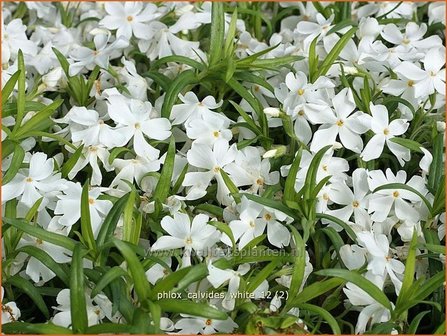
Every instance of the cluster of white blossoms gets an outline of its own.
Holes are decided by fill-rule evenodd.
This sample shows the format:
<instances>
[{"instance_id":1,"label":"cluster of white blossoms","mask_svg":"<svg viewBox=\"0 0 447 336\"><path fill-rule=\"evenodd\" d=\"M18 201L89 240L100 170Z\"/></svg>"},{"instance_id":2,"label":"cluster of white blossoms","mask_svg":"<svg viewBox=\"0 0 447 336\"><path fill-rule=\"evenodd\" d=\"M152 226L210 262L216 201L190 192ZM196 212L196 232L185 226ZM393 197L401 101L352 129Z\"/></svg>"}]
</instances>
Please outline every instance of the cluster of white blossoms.
<instances>
[{"instance_id":1,"label":"cluster of white blossoms","mask_svg":"<svg viewBox=\"0 0 447 336\"><path fill-rule=\"evenodd\" d=\"M267 23L245 5L228 3L222 25L227 35L233 30L232 47L218 45L224 50L232 49L232 57L211 65L213 12L212 3L83 2L77 3L13 2L2 4L2 89L12 96L2 104L2 176L2 214L9 227L2 237L4 297L1 323L32 322L35 314L24 305L29 286L41 289L49 313L37 316L37 321L72 328L70 289L51 262L43 262L36 250L44 251L57 266L69 266L74 252L67 247L28 232L20 233L8 219L24 219L49 232L84 243L87 239L81 231L83 186L88 183L88 210L93 238L97 239L114 203L133 191L136 195L130 225L140 225L136 242L146 250L149 262L143 261L147 281L156 289L169 275L188 267L203 266L203 274L182 290L199 295L194 300L225 312L227 319L208 318L188 311L163 311L157 326L164 332L184 334L296 332L320 328L308 304L296 304L283 293L297 295L324 278L315 273L328 267L355 271L389 297L391 308L351 281L340 282L334 300L341 301L337 309L326 302L327 292L321 290L322 300L312 301L343 321L345 333L364 333L380 323L393 322L392 332L403 332L392 311L402 288L411 241L417 239L415 279L430 278L445 258L440 248L445 238L445 213L443 197L443 150L445 126L445 3L382 2L352 3L311 2L261 3L254 5ZM104 323L131 324L121 306L115 307L115 289L103 288L92 297L94 261L85 259L88 326ZM126 212L120 218L113 236L125 241L129 221ZM21 54L26 68L25 87L11 82L20 78ZM301 279L296 289L295 258L302 259ZM107 265L129 269L112 253ZM267 319L280 313L291 323L275 324ZM237 259L230 251L262 253ZM268 251L286 252L287 257L268 258ZM197 81L180 78L186 72L196 72ZM52 104L58 104L53 113L37 119ZM19 118L19 102L24 99L24 115ZM237 7L241 15L232 21L232 10ZM160 180L167 192L159 199ZM342 5L350 15L340 20ZM212 76L222 70L226 80ZM304 255L294 254L302 244Z\"/></svg>"}]
</instances>

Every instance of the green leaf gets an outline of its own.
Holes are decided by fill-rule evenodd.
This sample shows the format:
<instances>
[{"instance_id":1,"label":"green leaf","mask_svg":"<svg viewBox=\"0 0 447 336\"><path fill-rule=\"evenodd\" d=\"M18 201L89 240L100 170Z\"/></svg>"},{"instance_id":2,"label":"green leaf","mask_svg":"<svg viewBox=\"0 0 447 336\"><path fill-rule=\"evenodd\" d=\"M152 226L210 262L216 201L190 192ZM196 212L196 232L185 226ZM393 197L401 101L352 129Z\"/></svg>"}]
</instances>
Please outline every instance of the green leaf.
<instances>
[{"instance_id":1,"label":"green leaf","mask_svg":"<svg viewBox=\"0 0 447 336\"><path fill-rule=\"evenodd\" d=\"M246 290L247 292L251 293L256 290L263 281L266 280L281 263L283 261L278 258L275 259L269 263L252 278L247 279L249 280Z\"/></svg>"},{"instance_id":2,"label":"green leaf","mask_svg":"<svg viewBox=\"0 0 447 336\"><path fill-rule=\"evenodd\" d=\"M431 294L438 288L442 286L445 280L445 275L444 271L441 271L433 276L429 279L424 282L424 284L417 289L413 297L414 300L421 301L425 299Z\"/></svg>"},{"instance_id":3,"label":"green leaf","mask_svg":"<svg viewBox=\"0 0 447 336\"><path fill-rule=\"evenodd\" d=\"M4 99L2 107L3 108L2 113L2 117L12 116L16 114L17 112L17 103L15 102L6 103L6 99L5 101ZM25 104L25 112L36 111L43 109L46 105L42 103L33 101L26 101Z\"/></svg>"},{"instance_id":4,"label":"green leaf","mask_svg":"<svg viewBox=\"0 0 447 336\"><path fill-rule=\"evenodd\" d=\"M171 85L171 80L166 76L158 72L154 71L148 71L141 76L145 77L149 77L150 78L161 87L162 90L166 92L168 91Z\"/></svg>"},{"instance_id":5,"label":"green leaf","mask_svg":"<svg viewBox=\"0 0 447 336\"><path fill-rule=\"evenodd\" d=\"M440 326L435 330L433 334L436 335L445 335L446 333L446 321L444 320Z\"/></svg>"},{"instance_id":6,"label":"green leaf","mask_svg":"<svg viewBox=\"0 0 447 336\"><path fill-rule=\"evenodd\" d=\"M53 123L50 119L51 116L58 107L63 103L63 99L56 99L54 102L46 106L45 108L38 112L31 118L22 126L15 131L13 131L12 138L19 140L28 136L28 133L38 130L41 130L49 126Z\"/></svg>"},{"instance_id":7,"label":"green leaf","mask_svg":"<svg viewBox=\"0 0 447 336\"><path fill-rule=\"evenodd\" d=\"M15 72L6 83L3 88L2 91L2 100L4 106L7 101L8 101L9 97L13 91L20 76L21 72L21 70L19 70ZM3 111L3 116L5 116L4 112L4 108Z\"/></svg>"},{"instance_id":8,"label":"green leaf","mask_svg":"<svg viewBox=\"0 0 447 336\"><path fill-rule=\"evenodd\" d=\"M415 273L416 261L416 254L417 236L416 229L413 233L412 241L411 240L405 264L405 269L404 276L401 289L398 296L395 309L397 313L398 309L399 310L402 303L405 302L411 301L411 294L414 290L413 286Z\"/></svg>"},{"instance_id":9,"label":"green leaf","mask_svg":"<svg viewBox=\"0 0 447 336\"><path fill-rule=\"evenodd\" d=\"M122 241L114 240L114 244L119 250L124 257L133 280L135 289L140 301L148 299L150 294L150 285L146 278L144 270L138 258L135 253L130 246L130 245Z\"/></svg>"},{"instance_id":10,"label":"green leaf","mask_svg":"<svg viewBox=\"0 0 447 336\"><path fill-rule=\"evenodd\" d=\"M278 68L285 66L289 66L295 62L304 59L304 57L300 56L281 56L283 57L264 59L258 59L249 64L248 68L252 69L256 68L268 70L273 70L278 71Z\"/></svg>"},{"instance_id":11,"label":"green leaf","mask_svg":"<svg viewBox=\"0 0 447 336\"><path fill-rule=\"evenodd\" d=\"M3 217L2 221L34 237L38 238L42 240L65 248L71 251L73 251L77 243L72 239L62 235L47 231L42 228L31 225L27 222L23 220L17 219L7 218Z\"/></svg>"},{"instance_id":12,"label":"green leaf","mask_svg":"<svg viewBox=\"0 0 447 336\"><path fill-rule=\"evenodd\" d=\"M84 282L83 258L87 251L83 250L81 245L77 244L74 250L71 264L70 285L70 306L72 325L73 332L83 334L88 326L88 322L85 293L86 290Z\"/></svg>"},{"instance_id":13,"label":"green leaf","mask_svg":"<svg viewBox=\"0 0 447 336\"><path fill-rule=\"evenodd\" d=\"M302 148L300 148L296 154L291 166L287 177L285 182L284 191L284 199L286 202L289 201L296 201L297 199L297 194L295 189L296 177L297 174L299 170L302 156Z\"/></svg>"},{"instance_id":14,"label":"green leaf","mask_svg":"<svg viewBox=\"0 0 447 336\"><path fill-rule=\"evenodd\" d=\"M113 162L121 153L126 152L131 152L131 150L125 147L114 147L110 152L110 153L108 161L109 164L112 164Z\"/></svg>"},{"instance_id":15,"label":"green leaf","mask_svg":"<svg viewBox=\"0 0 447 336\"><path fill-rule=\"evenodd\" d=\"M81 218L80 217L82 235L89 249L96 251L96 244L93 233L90 214L89 181L87 180L82 189L81 200L80 210Z\"/></svg>"},{"instance_id":16,"label":"green leaf","mask_svg":"<svg viewBox=\"0 0 447 336\"><path fill-rule=\"evenodd\" d=\"M340 326L338 324L335 318L326 310L318 306L310 304L304 303L297 306L300 307L298 308L305 310L315 313L323 318L328 323L332 330L333 334L341 334Z\"/></svg>"},{"instance_id":17,"label":"green leaf","mask_svg":"<svg viewBox=\"0 0 447 336\"><path fill-rule=\"evenodd\" d=\"M266 137L268 137L268 129L267 120L265 114L264 114L262 105L259 102L245 87L233 78L227 82L228 86L232 88L239 95L248 102L258 116L260 125L262 130L262 134Z\"/></svg>"},{"instance_id":18,"label":"green leaf","mask_svg":"<svg viewBox=\"0 0 447 336\"><path fill-rule=\"evenodd\" d=\"M316 218L321 219L325 219L339 225L340 226L344 229L351 239L355 242L357 241L357 237L355 233L351 227L346 223L338 218L331 215L319 213L317 213L316 216Z\"/></svg>"},{"instance_id":19,"label":"green leaf","mask_svg":"<svg viewBox=\"0 0 447 336\"><path fill-rule=\"evenodd\" d=\"M429 311L424 311L417 314L412 320L408 328L407 333L407 334L412 335L416 334L418 330L419 325L421 321L424 316L431 312L431 311L427 310Z\"/></svg>"},{"instance_id":20,"label":"green leaf","mask_svg":"<svg viewBox=\"0 0 447 336\"><path fill-rule=\"evenodd\" d=\"M357 23L349 19L342 20L344 21L339 22L335 25L328 31L326 35L329 35L333 33L337 32L342 29L351 26L356 26L357 24Z\"/></svg>"},{"instance_id":21,"label":"green leaf","mask_svg":"<svg viewBox=\"0 0 447 336\"><path fill-rule=\"evenodd\" d=\"M250 130L252 130L255 134L260 135L262 135L262 130L258 127L260 126L256 125L252 118L241 108L239 104L235 103L235 102L230 100L229 102L231 103L236 110L241 116L248 125L250 125Z\"/></svg>"},{"instance_id":22,"label":"green leaf","mask_svg":"<svg viewBox=\"0 0 447 336\"><path fill-rule=\"evenodd\" d=\"M179 93L188 85L197 82L196 74L191 70L186 70L178 75L174 81L170 85L167 91L161 111L161 116L169 119L172 108L178 98Z\"/></svg>"},{"instance_id":23,"label":"green leaf","mask_svg":"<svg viewBox=\"0 0 447 336\"><path fill-rule=\"evenodd\" d=\"M305 200L309 200L311 198L311 194L316 185L317 182L316 182L318 170L320 163L325 153L333 146L329 145L320 149L313 157L308 169L305 180L305 183L303 187L304 194L304 198Z\"/></svg>"},{"instance_id":24,"label":"green leaf","mask_svg":"<svg viewBox=\"0 0 447 336\"><path fill-rule=\"evenodd\" d=\"M15 177L23 162L23 160L25 156L25 152L23 148L22 148L20 144L14 143L14 150L12 159L9 167L2 179L2 185L6 185L8 183Z\"/></svg>"},{"instance_id":25,"label":"green leaf","mask_svg":"<svg viewBox=\"0 0 447 336\"><path fill-rule=\"evenodd\" d=\"M67 273L65 269L51 257L48 253L43 250L31 245L23 246L16 251L18 253L22 252L27 254L32 257L38 260L44 265L50 269L59 278L63 281L65 285L69 286L69 278Z\"/></svg>"},{"instance_id":26,"label":"green leaf","mask_svg":"<svg viewBox=\"0 0 447 336\"><path fill-rule=\"evenodd\" d=\"M420 197L431 214L433 211L432 207L429 201L418 191L412 187L408 185L401 183L390 183L381 186L375 189L372 193L374 193L378 191L383 190L397 189L397 190L401 189L409 191Z\"/></svg>"},{"instance_id":27,"label":"green leaf","mask_svg":"<svg viewBox=\"0 0 447 336\"><path fill-rule=\"evenodd\" d=\"M208 224L215 227L221 232L227 235L231 241L233 250L237 249L236 248L235 241L232 230L231 229L227 223L220 222L218 221L213 220L208 222Z\"/></svg>"},{"instance_id":28,"label":"green leaf","mask_svg":"<svg viewBox=\"0 0 447 336\"><path fill-rule=\"evenodd\" d=\"M153 288L151 295L152 300L156 300L158 294L161 294L170 292L180 281L182 279L189 273L192 267L190 266L178 270L170 274L161 280L157 282L155 286Z\"/></svg>"},{"instance_id":29,"label":"green leaf","mask_svg":"<svg viewBox=\"0 0 447 336\"><path fill-rule=\"evenodd\" d=\"M107 286L113 281L119 278L128 276L127 272L119 266L115 266L110 269L103 275L102 276L96 284L91 293L91 297L93 298L98 294Z\"/></svg>"},{"instance_id":30,"label":"green leaf","mask_svg":"<svg viewBox=\"0 0 447 336\"><path fill-rule=\"evenodd\" d=\"M297 215L296 213L291 210L281 202L269 199L252 194L242 193L241 196L244 196L253 201L268 207L270 207L280 211L289 216L295 219L300 219Z\"/></svg>"},{"instance_id":31,"label":"green leaf","mask_svg":"<svg viewBox=\"0 0 447 336\"><path fill-rule=\"evenodd\" d=\"M334 288L339 286L345 283L345 280L338 278L333 278L327 280L315 282L303 288L303 289L295 298L291 298L291 302L290 307L294 307L302 303L304 303L318 297Z\"/></svg>"},{"instance_id":32,"label":"green leaf","mask_svg":"<svg viewBox=\"0 0 447 336\"><path fill-rule=\"evenodd\" d=\"M94 335L103 334L129 334L132 327L132 326L127 324L111 323L106 323L108 322L104 323L93 325L89 327L85 330L85 334L90 334Z\"/></svg>"},{"instance_id":33,"label":"green leaf","mask_svg":"<svg viewBox=\"0 0 447 336\"><path fill-rule=\"evenodd\" d=\"M132 328L129 332L136 334L153 334L155 330L152 329L154 329L150 322L152 322L150 318L149 313L145 308L143 311L143 309L139 307L135 309L132 320Z\"/></svg>"},{"instance_id":34,"label":"green leaf","mask_svg":"<svg viewBox=\"0 0 447 336\"><path fill-rule=\"evenodd\" d=\"M224 56L224 58L228 59L232 59L233 57L234 42L236 30L238 15L237 8L235 8L232 14L231 20L228 28L226 34L225 43L223 52Z\"/></svg>"},{"instance_id":35,"label":"green leaf","mask_svg":"<svg viewBox=\"0 0 447 336\"><path fill-rule=\"evenodd\" d=\"M180 280L177 286L173 291L176 292L180 292L193 283L201 280L205 278L208 274L208 270L206 265L204 264L200 264L193 266L190 270L187 275Z\"/></svg>"},{"instance_id":36,"label":"green leaf","mask_svg":"<svg viewBox=\"0 0 447 336\"><path fill-rule=\"evenodd\" d=\"M230 59L227 61L226 68L224 78L224 80L227 84L231 77L232 79L235 72L236 66L234 60Z\"/></svg>"},{"instance_id":37,"label":"green leaf","mask_svg":"<svg viewBox=\"0 0 447 336\"><path fill-rule=\"evenodd\" d=\"M17 58L18 64L18 69L20 72L18 78L18 82L17 105L17 110L16 121L13 130L14 134L21 126L22 121L25 114L25 103L26 99L25 95L26 85L26 69L25 67L23 53L21 49L19 49Z\"/></svg>"},{"instance_id":38,"label":"green leaf","mask_svg":"<svg viewBox=\"0 0 447 336\"><path fill-rule=\"evenodd\" d=\"M45 137L50 138L56 140L61 143L75 150L78 148L73 144L62 137L51 133L40 131L30 131L25 135L28 137Z\"/></svg>"},{"instance_id":39,"label":"green leaf","mask_svg":"<svg viewBox=\"0 0 447 336\"><path fill-rule=\"evenodd\" d=\"M211 319L220 320L226 320L228 317L226 313L217 309L213 308L208 305L200 303L193 302L185 300L167 299L164 299L156 301L164 312L177 313L181 313L190 315L203 317Z\"/></svg>"},{"instance_id":40,"label":"green leaf","mask_svg":"<svg viewBox=\"0 0 447 336\"><path fill-rule=\"evenodd\" d=\"M129 194L127 194L116 201L107 215L99 231L96 241L98 248L102 246L113 238L113 235L126 203L129 197Z\"/></svg>"},{"instance_id":41,"label":"green leaf","mask_svg":"<svg viewBox=\"0 0 447 336\"><path fill-rule=\"evenodd\" d=\"M161 333L160 327L162 311L159 305L155 303L153 303L149 301L148 303L150 312L151 313L152 321L154 321L154 326L156 333Z\"/></svg>"},{"instance_id":42,"label":"green leaf","mask_svg":"<svg viewBox=\"0 0 447 336\"><path fill-rule=\"evenodd\" d=\"M245 72L238 72L234 74L234 77L239 80L256 84L257 85L265 88L271 92L273 93L274 89L270 83L260 76L255 75L250 72L249 72L243 71Z\"/></svg>"},{"instance_id":43,"label":"green leaf","mask_svg":"<svg viewBox=\"0 0 447 336\"><path fill-rule=\"evenodd\" d=\"M317 79L318 73L318 65L319 59L318 55L316 51L316 45L318 41L319 36L318 36L314 38L314 39L311 43L309 49L309 55L308 59L309 67L309 78L311 82L313 82Z\"/></svg>"},{"instance_id":44,"label":"green leaf","mask_svg":"<svg viewBox=\"0 0 447 336\"><path fill-rule=\"evenodd\" d=\"M34 286L27 280L18 275L15 275L7 279L7 282L18 289L24 293L33 301L36 306L44 315L48 320L49 316L49 312L47 306L42 297L35 286Z\"/></svg>"},{"instance_id":45,"label":"green leaf","mask_svg":"<svg viewBox=\"0 0 447 336\"><path fill-rule=\"evenodd\" d=\"M239 68L243 65L245 65L250 66L254 61L258 60L262 56L277 48L280 44L278 43L277 45L270 47L253 54L241 59L237 61L238 65L237 67Z\"/></svg>"},{"instance_id":46,"label":"green leaf","mask_svg":"<svg viewBox=\"0 0 447 336\"><path fill-rule=\"evenodd\" d=\"M299 292L301 286L304 278L305 264L305 244L301 236L296 229L296 228L291 225L289 225L295 245L295 247L291 250L295 253L294 258L293 270L291 280L289 291L289 298L295 298ZM282 312L287 312L290 308L291 300L288 300Z\"/></svg>"},{"instance_id":47,"label":"green leaf","mask_svg":"<svg viewBox=\"0 0 447 336\"><path fill-rule=\"evenodd\" d=\"M373 283L356 272L342 269L326 269L315 272L315 274L323 276L337 277L343 279L356 285L362 289L372 297L375 300L386 308L391 311L393 310L391 304L389 300L382 290Z\"/></svg>"},{"instance_id":48,"label":"green leaf","mask_svg":"<svg viewBox=\"0 0 447 336\"><path fill-rule=\"evenodd\" d=\"M132 239L135 235L133 231L136 227L134 220L134 215L133 217L136 195L136 190L133 185L126 203L124 208L123 217L123 240L131 243L136 245L138 241L132 241Z\"/></svg>"},{"instance_id":49,"label":"green leaf","mask_svg":"<svg viewBox=\"0 0 447 336\"><path fill-rule=\"evenodd\" d=\"M223 3L217 2L213 2L211 12L211 29L210 38L209 61L209 65L210 67L216 64L223 58L222 55L224 43L224 36L225 32L224 28L224 12Z\"/></svg>"},{"instance_id":50,"label":"green leaf","mask_svg":"<svg viewBox=\"0 0 447 336\"><path fill-rule=\"evenodd\" d=\"M409 108L413 115L417 114L413 106L409 101L397 96L387 96L382 100L382 104L386 106L389 111L392 111L396 109L399 103L404 105L408 108ZM394 105L396 107L393 107L393 103Z\"/></svg>"},{"instance_id":51,"label":"green leaf","mask_svg":"<svg viewBox=\"0 0 447 336\"><path fill-rule=\"evenodd\" d=\"M53 47L52 49L56 56L67 78L68 78L72 77L69 75L69 68L70 64L69 63L63 54L57 49Z\"/></svg>"},{"instance_id":52,"label":"green leaf","mask_svg":"<svg viewBox=\"0 0 447 336\"><path fill-rule=\"evenodd\" d=\"M428 177L428 186L434 195L434 192L437 188L437 184L441 178L441 176L445 174L444 161L444 133L438 133L433 140L433 150L432 154L433 156L433 160L430 166Z\"/></svg>"},{"instance_id":53,"label":"green leaf","mask_svg":"<svg viewBox=\"0 0 447 336\"><path fill-rule=\"evenodd\" d=\"M394 137L390 139L390 141L400 145L409 149L415 152L419 153L423 153L421 149L422 145L417 142L413 140L396 137Z\"/></svg>"},{"instance_id":54,"label":"green leaf","mask_svg":"<svg viewBox=\"0 0 447 336\"><path fill-rule=\"evenodd\" d=\"M205 69L205 65L192 59L191 58L179 55L169 55L171 56L166 56L152 62L151 67L153 69L157 69L161 67L163 65L172 62L183 64L185 64L200 71L204 70Z\"/></svg>"},{"instance_id":55,"label":"green leaf","mask_svg":"<svg viewBox=\"0 0 447 336\"><path fill-rule=\"evenodd\" d=\"M77 148L70 158L64 163L62 167L61 172L63 178L67 178L69 176L68 175L74 167L81 156L84 148L84 145L81 145L81 146Z\"/></svg>"},{"instance_id":56,"label":"green leaf","mask_svg":"<svg viewBox=\"0 0 447 336\"><path fill-rule=\"evenodd\" d=\"M321 76L325 76L326 74L337 59L339 55L356 31L358 27L353 27L342 36L339 40L334 46L323 61L319 68L318 74L316 77L316 79Z\"/></svg>"},{"instance_id":57,"label":"green leaf","mask_svg":"<svg viewBox=\"0 0 447 336\"><path fill-rule=\"evenodd\" d=\"M64 335L68 335L73 333L71 329L58 326L55 325L50 322L46 323L37 323L15 322L10 323L6 323L2 325L2 332L6 334L47 334Z\"/></svg>"},{"instance_id":58,"label":"green leaf","mask_svg":"<svg viewBox=\"0 0 447 336\"><path fill-rule=\"evenodd\" d=\"M219 171L222 178L225 184L229 190L231 195L234 199L237 204L239 204L241 200L241 197L239 193L239 190L231 179L226 172L222 169L219 170Z\"/></svg>"},{"instance_id":59,"label":"green leaf","mask_svg":"<svg viewBox=\"0 0 447 336\"><path fill-rule=\"evenodd\" d=\"M170 186L174 168L175 154L176 150L174 137L171 137L166 157L161 171L161 175L159 180L156 186L153 194L154 199L157 200L161 203L165 202L167 197L169 196Z\"/></svg>"},{"instance_id":60,"label":"green leaf","mask_svg":"<svg viewBox=\"0 0 447 336\"><path fill-rule=\"evenodd\" d=\"M446 249L444 245L429 244L427 242L425 245L424 243L422 247L427 249L432 252L439 254L446 254Z\"/></svg>"}]
</instances>

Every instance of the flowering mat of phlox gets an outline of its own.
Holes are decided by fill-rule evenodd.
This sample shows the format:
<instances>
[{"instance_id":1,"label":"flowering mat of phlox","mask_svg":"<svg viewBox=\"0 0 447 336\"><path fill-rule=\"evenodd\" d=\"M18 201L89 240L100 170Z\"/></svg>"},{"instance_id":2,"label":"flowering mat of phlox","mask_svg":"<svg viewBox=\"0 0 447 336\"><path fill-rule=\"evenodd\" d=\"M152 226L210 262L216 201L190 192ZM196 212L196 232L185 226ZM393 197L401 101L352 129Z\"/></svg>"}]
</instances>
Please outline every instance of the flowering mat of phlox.
<instances>
[{"instance_id":1,"label":"flowering mat of phlox","mask_svg":"<svg viewBox=\"0 0 447 336\"><path fill-rule=\"evenodd\" d=\"M445 190L444 149L445 117L445 2L158 2L7 2L2 9L2 332L8 334L98 334L103 333L168 334L445 334Z\"/></svg>"}]
</instances>

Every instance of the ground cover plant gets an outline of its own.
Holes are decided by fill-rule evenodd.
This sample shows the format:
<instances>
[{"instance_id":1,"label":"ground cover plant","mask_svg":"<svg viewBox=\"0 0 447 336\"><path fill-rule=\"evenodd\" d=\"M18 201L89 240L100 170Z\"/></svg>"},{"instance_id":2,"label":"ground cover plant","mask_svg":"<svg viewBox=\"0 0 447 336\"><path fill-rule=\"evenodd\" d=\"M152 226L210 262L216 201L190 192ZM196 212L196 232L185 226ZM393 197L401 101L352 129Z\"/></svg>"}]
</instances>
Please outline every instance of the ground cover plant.
<instances>
[{"instance_id":1,"label":"ground cover plant","mask_svg":"<svg viewBox=\"0 0 447 336\"><path fill-rule=\"evenodd\" d=\"M159 2L7 2L2 6L2 333L46 334L153 333L326 334L445 334L445 182L444 159L445 108L445 2L254 2Z\"/></svg>"}]
</instances>

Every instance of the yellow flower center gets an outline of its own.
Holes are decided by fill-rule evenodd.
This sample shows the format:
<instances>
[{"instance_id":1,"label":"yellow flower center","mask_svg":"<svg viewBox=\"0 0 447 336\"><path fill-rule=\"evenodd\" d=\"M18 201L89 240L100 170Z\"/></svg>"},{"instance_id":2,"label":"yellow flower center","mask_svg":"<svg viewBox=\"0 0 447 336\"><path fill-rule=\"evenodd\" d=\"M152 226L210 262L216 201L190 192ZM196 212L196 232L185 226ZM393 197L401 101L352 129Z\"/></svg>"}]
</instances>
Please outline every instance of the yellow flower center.
<instances>
[{"instance_id":1,"label":"yellow flower center","mask_svg":"<svg viewBox=\"0 0 447 336\"><path fill-rule=\"evenodd\" d=\"M386 128L383 130L383 134L385 135L389 135L390 132L388 128Z\"/></svg>"},{"instance_id":2,"label":"yellow flower center","mask_svg":"<svg viewBox=\"0 0 447 336\"><path fill-rule=\"evenodd\" d=\"M206 325L209 326L212 324L212 320L211 319L207 319L205 322Z\"/></svg>"},{"instance_id":3,"label":"yellow flower center","mask_svg":"<svg viewBox=\"0 0 447 336\"><path fill-rule=\"evenodd\" d=\"M337 126L341 127L345 124L344 123L342 120L338 120L336 123Z\"/></svg>"},{"instance_id":4,"label":"yellow flower center","mask_svg":"<svg viewBox=\"0 0 447 336\"><path fill-rule=\"evenodd\" d=\"M97 147L95 146L90 146L89 149L89 151L94 152L96 152L97 151Z\"/></svg>"},{"instance_id":5,"label":"yellow flower center","mask_svg":"<svg viewBox=\"0 0 447 336\"><path fill-rule=\"evenodd\" d=\"M135 129L140 129L141 126L140 123L135 123L134 125Z\"/></svg>"},{"instance_id":6,"label":"yellow flower center","mask_svg":"<svg viewBox=\"0 0 447 336\"><path fill-rule=\"evenodd\" d=\"M220 133L219 131L214 131L213 134L214 137L217 138L219 137Z\"/></svg>"},{"instance_id":7,"label":"yellow flower center","mask_svg":"<svg viewBox=\"0 0 447 336\"><path fill-rule=\"evenodd\" d=\"M214 172L217 173L220 171L221 167L217 166L216 165L213 169Z\"/></svg>"},{"instance_id":8,"label":"yellow flower center","mask_svg":"<svg viewBox=\"0 0 447 336\"><path fill-rule=\"evenodd\" d=\"M260 179L259 177L256 181L256 184L262 186L264 183L264 179L260 177Z\"/></svg>"},{"instance_id":9,"label":"yellow flower center","mask_svg":"<svg viewBox=\"0 0 447 336\"><path fill-rule=\"evenodd\" d=\"M127 16L127 21L129 22L133 21L134 17L133 19L133 16Z\"/></svg>"},{"instance_id":10,"label":"yellow flower center","mask_svg":"<svg viewBox=\"0 0 447 336\"><path fill-rule=\"evenodd\" d=\"M88 202L90 205L91 205L95 204L95 200L93 198L89 197Z\"/></svg>"},{"instance_id":11,"label":"yellow flower center","mask_svg":"<svg viewBox=\"0 0 447 336\"><path fill-rule=\"evenodd\" d=\"M301 109L298 113L299 116L303 116L304 115L304 111L302 110Z\"/></svg>"},{"instance_id":12,"label":"yellow flower center","mask_svg":"<svg viewBox=\"0 0 447 336\"><path fill-rule=\"evenodd\" d=\"M407 83L408 87L413 87L414 85L414 81L413 80L409 80Z\"/></svg>"},{"instance_id":13,"label":"yellow flower center","mask_svg":"<svg viewBox=\"0 0 447 336\"><path fill-rule=\"evenodd\" d=\"M352 204L353 207L355 208L359 207L359 202L357 201L353 201Z\"/></svg>"},{"instance_id":14,"label":"yellow flower center","mask_svg":"<svg viewBox=\"0 0 447 336\"><path fill-rule=\"evenodd\" d=\"M298 89L297 94L298 92L298 95L302 96L304 93L304 89Z\"/></svg>"},{"instance_id":15,"label":"yellow flower center","mask_svg":"<svg viewBox=\"0 0 447 336\"><path fill-rule=\"evenodd\" d=\"M99 80L95 80L95 87L97 94L100 94L101 90L101 82Z\"/></svg>"},{"instance_id":16,"label":"yellow flower center","mask_svg":"<svg viewBox=\"0 0 447 336\"><path fill-rule=\"evenodd\" d=\"M322 200L328 201L329 199L329 195L326 193L324 193L322 197L324 199Z\"/></svg>"},{"instance_id":17,"label":"yellow flower center","mask_svg":"<svg viewBox=\"0 0 447 336\"><path fill-rule=\"evenodd\" d=\"M268 221L270 221L272 219L272 215L268 213L267 212L264 216L264 219Z\"/></svg>"},{"instance_id":18,"label":"yellow flower center","mask_svg":"<svg viewBox=\"0 0 447 336\"><path fill-rule=\"evenodd\" d=\"M28 177L24 180L29 183L33 181L34 180L30 177Z\"/></svg>"},{"instance_id":19,"label":"yellow flower center","mask_svg":"<svg viewBox=\"0 0 447 336\"><path fill-rule=\"evenodd\" d=\"M185 243L188 245L192 244L192 240L191 237L187 237L185 240Z\"/></svg>"},{"instance_id":20,"label":"yellow flower center","mask_svg":"<svg viewBox=\"0 0 447 336\"><path fill-rule=\"evenodd\" d=\"M250 221L249 226L250 224L250 227L254 228L255 226L255 222L254 221Z\"/></svg>"},{"instance_id":21,"label":"yellow flower center","mask_svg":"<svg viewBox=\"0 0 447 336\"><path fill-rule=\"evenodd\" d=\"M398 191L394 191L392 195L393 195L394 198L400 197L398 196L400 195Z\"/></svg>"}]
</instances>

